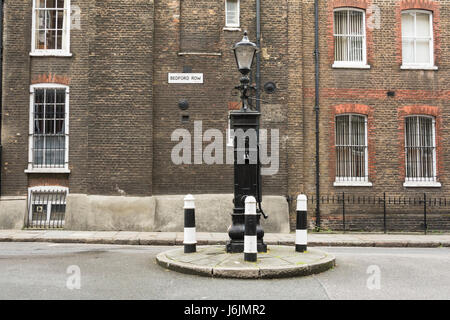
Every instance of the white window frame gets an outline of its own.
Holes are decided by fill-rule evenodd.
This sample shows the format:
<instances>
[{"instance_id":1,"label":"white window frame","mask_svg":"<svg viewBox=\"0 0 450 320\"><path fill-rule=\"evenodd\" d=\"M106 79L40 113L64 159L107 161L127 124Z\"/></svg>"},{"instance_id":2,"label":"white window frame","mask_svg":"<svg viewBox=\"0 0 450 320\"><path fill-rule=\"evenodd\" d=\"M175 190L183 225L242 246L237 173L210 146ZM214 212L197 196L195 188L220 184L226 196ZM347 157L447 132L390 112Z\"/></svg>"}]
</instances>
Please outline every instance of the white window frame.
<instances>
[{"instance_id":1,"label":"white window frame","mask_svg":"<svg viewBox=\"0 0 450 320\"><path fill-rule=\"evenodd\" d=\"M61 47L67 49L40 49L36 48L36 11L39 10L36 5L37 0L33 0L32 22L31 49L30 56L55 56L68 57L72 56L70 49L70 40L71 18L71 0L65 0L64 4L65 20L65 24L64 28L66 35L65 40L65 44Z\"/></svg>"},{"instance_id":2,"label":"white window frame","mask_svg":"<svg viewBox=\"0 0 450 320\"><path fill-rule=\"evenodd\" d=\"M228 30L232 29L233 30L240 30L240 0L237 0L237 20L238 20L237 24L233 24L228 22L228 8L227 4L228 0L225 0L225 27L224 29Z\"/></svg>"},{"instance_id":3,"label":"white window frame","mask_svg":"<svg viewBox=\"0 0 450 320\"><path fill-rule=\"evenodd\" d=\"M30 96L29 119L29 136L28 159L28 167L25 171L25 173L70 173L69 166L69 109L70 93L69 86L65 85L50 83L45 83L43 84L35 84L30 86ZM60 168L44 167L34 167L33 161L34 129L34 98L36 89L65 89L66 94L65 103L65 152L64 167Z\"/></svg>"},{"instance_id":4,"label":"white window frame","mask_svg":"<svg viewBox=\"0 0 450 320\"><path fill-rule=\"evenodd\" d=\"M342 113L344 114L339 114L335 116L335 129L336 127L336 119L340 116L350 116L349 121L349 132L351 132L351 116L364 117L365 131L365 165L364 163L365 169L365 177L341 177L336 175L335 179L334 186L339 187L349 186L350 187L354 186L357 187L369 187L373 184L369 182L368 151L368 119L367 115L354 113ZM335 131L335 147L337 147L337 135ZM337 162L337 158L335 161Z\"/></svg>"},{"instance_id":5,"label":"white window frame","mask_svg":"<svg viewBox=\"0 0 450 320\"><path fill-rule=\"evenodd\" d=\"M335 43L336 36L339 36L335 32L335 12L342 11L355 11L362 12L363 18L362 24L363 30L363 40L362 53L363 61L334 61L332 68L347 68L366 69L370 69L370 65L367 64L367 46L366 23L366 15L365 10L357 8L347 7L342 8L337 8L333 10L333 37L334 47L333 45L334 50L333 55L337 54L336 53Z\"/></svg>"},{"instance_id":6,"label":"white window frame","mask_svg":"<svg viewBox=\"0 0 450 320\"><path fill-rule=\"evenodd\" d=\"M32 218L32 211L33 213L32 206L33 203L32 198L32 193L46 193L50 194L55 193L65 193L66 194L64 203L58 202L57 201L45 202L43 200L42 204L47 204L47 218L45 224L46 226L54 222L60 223L63 227L66 219L59 221L50 220L51 216L51 204L63 204L67 205L67 197L69 194L69 188L60 186L38 186L36 187L32 187L28 188L28 201L27 199L28 205L28 220L30 224L34 224ZM42 220L35 223L38 225L42 223Z\"/></svg>"},{"instance_id":7,"label":"white window frame","mask_svg":"<svg viewBox=\"0 0 450 320\"><path fill-rule=\"evenodd\" d=\"M406 119L411 117L415 117L432 118L432 140L433 146L432 144L433 150L433 179L427 181L419 179L424 179L424 177L412 178L406 177L406 172L408 164L407 154L406 150L405 151L405 181L403 185L405 187L441 187L441 183L436 180L437 176L437 166L436 143L436 127L435 122L436 120L434 116L424 115L412 115L405 117L404 121L405 123L404 133L405 137L404 136L405 149L406 149L406 140L407 136L406 127Z\"/></svg>"},{"instance_id":8,"label":"white window frame","mask_svg":"<svg viewBox=\"0 0 450 320\"><path fill-rule=\"evenodd\" d=\"M413 10L403 10L401 13L401 28L403 28L403 14L410 13L414 13L414 30L416 35L416 13L424 13L429 15L430 35L431 36L430 43L430 63L405 63L403 60L403 34L401 33L402 58L402 64L401 69L408 69L431 70L436 70L439 68L434 65L434 34L433 17L433 13L432 11L412 9ZM416 47L415 45L417 37L415 34L413 38L414 40L414 51ZM416 58L416 53L415 56Z\"/></svg>"}]
</instances>

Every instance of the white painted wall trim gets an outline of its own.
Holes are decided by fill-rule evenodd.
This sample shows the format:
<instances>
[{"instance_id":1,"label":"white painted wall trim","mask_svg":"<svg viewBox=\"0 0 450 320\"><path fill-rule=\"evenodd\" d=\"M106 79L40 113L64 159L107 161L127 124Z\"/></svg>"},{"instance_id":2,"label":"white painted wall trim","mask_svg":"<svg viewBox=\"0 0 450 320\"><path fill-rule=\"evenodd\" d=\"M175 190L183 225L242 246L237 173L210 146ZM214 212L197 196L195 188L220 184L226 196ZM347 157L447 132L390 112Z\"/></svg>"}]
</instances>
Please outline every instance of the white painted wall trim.
<instances>
[{"instance_id":1,"label":"white painted wall trim","mask_svg":"<svg viewBox=\"0 0 450 320\"><path fill-rule=\"evenodd\" d=\"M243 30L239 27L225 27L224 26L223 31L241 31Z\"/></svg>"},{"instance_id":2,"label":"white painted wall trim","mask_svg":"<svg viewBox=\"0 0 450 320\"><path fill-rule=\"evenodd\" d=\"M442 186L440 182L434 181L405 181L403 184L404 187L440 187Z\"/></svg>"},{"instance_id":3,"label":"white painted wall trim","mask_svg":"<svg viewBox=\"0 0 450 320\"><path fill-rule=\"evenodd\" d=\"M45 50L36 50L32 52L31 51L29 55L35 57L43 56L62 57L71 57L73 56L72 53L58 50L53 51Z\"/></svg>"},{"instance_id":4,"label":"white painted wall trim","mask_svg":"<svg viewBox=\"0 0 450 320\"><path fill-rule=\"evenodd\" d=\"M409 64L411 65L405 64L400 67L401 70L438 70L438 68L437 66L423 65Z\"/></svg>"},{"instance_id":5,"label":"white painted wall trim","mask_svg":"<svg viewBox=\"0 0 450 320\"><path fill-rule=\"evenodd\" d=\"M341 68L362 69L370 69L371 67L370 65L358 63L344 62L334 62L332 66L332 68L338 69Z\"/></svg>"},{"instance_id":6,"label":"white painted wall trim","mask_svg":"<svg viewBox=\"0 0 450 320\"><path fill-rule=\"evenodd\" d=\"M372 183L367 181L335 181L333 185L336 187L372 187Z\"/></svg>"},{"instance_id":7,"label":"white painted wall trim","mask_svg":"<svg viewBox=\"0 0 450 320\"><path fill-rule=\"evenodd\" d=\"M40 173L70 173L71 171L70 169L62 168L30 168L30 164L28 168L29 169L24 170L25 173L35 174Z\"/></svg>"}]
</instances>

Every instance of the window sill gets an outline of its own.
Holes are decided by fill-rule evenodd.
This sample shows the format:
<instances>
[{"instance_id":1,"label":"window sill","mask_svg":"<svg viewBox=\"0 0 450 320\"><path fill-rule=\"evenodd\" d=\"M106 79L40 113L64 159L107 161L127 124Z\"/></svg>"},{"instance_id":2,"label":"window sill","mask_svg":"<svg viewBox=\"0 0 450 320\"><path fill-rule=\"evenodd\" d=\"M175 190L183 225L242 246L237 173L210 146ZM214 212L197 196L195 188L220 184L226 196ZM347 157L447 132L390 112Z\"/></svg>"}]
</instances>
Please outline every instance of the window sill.
<instances>
[{"instance_id":1,"label":"window sill","mask_svg":"<svg viewBox=\"0 0 450 320\"><path fill-rule=\"evenodd\" d=\"M364 64L360 64L342 63L334 63L332 66L332 68L337 69L370 69L371 67L370 65Z\"/></svg>"},{"instance_id":2,"label":"window sill","mask_svg":"<svg viewBox=\"0 0 450 320\"><path fill-rule=\"evenodd\" d=\"M333 185L335 187L372 187L372 183L367 181L335 181Z\"/></svg>"},{"instance_id":3,"label":"window sill","mask_svg":"<svg viewBox=\"0 0 450 320\"><path fill-rule=\"evenodd\" d=\"M0 201L16 201L25 200L28 198L24 196L0 196Z\"/></svg>"},{"instance_id":4,"label":"window sill","mask_svg":"<svg viewBox=\"0 0 450 320\"><path fill-rule=\"evenodd\" d=\"M23 172L32 174L39 173L69 173L71 172L70 169L66 168L28 168Z\"/></svg>"},{"instance_id":5,"label":"window sill","mask_svg":"<svg viewBox=\"0 0 450 320\"><path fill-rule=\"evenodd\" d=\"M405 181L403 185L405 187L437 187L435 188L441 187L441 183L436 181Z\"/></svg>"},{"instance_id":6,"label":"window sill","mask_svg":"<svg viewBox=\"0 0 450 320\"><path fill-rule=\"evenodd\" d=\"M427 66L409 65L403 65L399 68L402 70L438 70L438 67L436 66Z\"/></svg>"},{"instance_id":7,"label":"window sill","mask_svg":"<svg viewBox=\"0 0 450 320\"><path fill-rule=\"evenodd\" d=\"M223 29L223 31L241 31L241 28L239 27L225 26Z\"/></svg>"},{"instance_id":8,"label":"window sill","mask_svg":"<svg viewBox=\"0 0 450 320\"><path fill-rule=\"evenodd\" d=\"M47 57L72 57L72 53L68 52L60 52L44 51L40 52L36 51L34 52L30 52L30 56L40 57L38 56Z\"/></svg>"},{"instance_id":9,"label":"window sill","mask_svg":"<svg viewBox=\"0 0 450 320\"><path fill-rule=\"evenodd\" d=\"M179 51L178 56L222 56L222 53L218 52L180 52Z\"/></svg>"}]
</instances>

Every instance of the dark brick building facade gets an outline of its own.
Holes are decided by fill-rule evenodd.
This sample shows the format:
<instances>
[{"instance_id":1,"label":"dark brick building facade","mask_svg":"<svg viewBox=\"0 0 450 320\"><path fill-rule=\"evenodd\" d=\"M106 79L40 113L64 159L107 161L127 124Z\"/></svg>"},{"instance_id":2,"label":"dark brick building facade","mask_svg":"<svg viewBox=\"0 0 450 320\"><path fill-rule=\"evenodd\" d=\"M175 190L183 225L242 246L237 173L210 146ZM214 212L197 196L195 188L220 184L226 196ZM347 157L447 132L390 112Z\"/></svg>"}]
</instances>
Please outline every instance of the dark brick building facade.
<instances>
[{"instance_id":1,"label":"dark brick building facade","mask_svg":"<svg viewBox=\"0 0 450 320\"><path fill-rule=\"evenodd\" d=\"M2 127L1 192L3 197L24 197L32 186L64 186L73 194L125 197L149 197L161 195L206 194L231 194L233 190L233 166L224 164L174 165L171 160L171 151L176 143L170 139L173 131L182 127L193 133L195 121L202 121L202 130L219 129L226 135L229 109L240 99L231 90L239 81L231 46L242 38L242 30L248 30L251 40L255 42L256 24L256 0L238 0L239 26L227 27L227 1L223 0L79 0L63 1L59 18L66 14L71 23L56 29L55 43L63 42L61 50L51 51L46 46L53 45L52 31L45 31L53 15L46 16L44 31L40 34L39 0L4 0ZM449 132L446 125L449 119L450 3L444 0L319 0L320 102L320 182L322 195L341 193L411 195L425 192L436 197L448 196L450 184ZM290 198L289 211L294 219L295 197L300 193L315 195L315 137L314 0L268 0L261 3L261 84L271 81L277 84L277 90L273 95L261 94L262 128L279 129L280 145L279 169L277 175L263 176L263 194ZM56 84L68 90L66 106L68 127L67 166L56 170L30 170L30 140L34 129L31 110L36 93L30 94L30 88L44 88ZM341 141L349 146L337 146L337 119L339 115L359 115L365 124L361 125L366 142L355 142L360 149L353 149L345 138ZM428 116L433 126L406 124L435 142L424 146L426 155L411 153L404 122L410 116ZM203 73L204 84L168 84L168 73ZM322 210L322 224L333 228L340 227L339 214L325 206ZM425 171L410 164L406 158L415 156L417 161L427 161ZM340 169L347 172L348 183L336 178ZM46 7L58 9L59 1L47 0ZM189 108L182 111L178 106L180 100L188 100ZM352 31L350 37L339 27ZM343 130L354 130L341 123ZM350 160L342 160L343 155L349 155ZM310 210L312 223L316 215ZM421 32L428 26L432 32ZM411 48L411 57L404 53Z\"/></svg>"}]
</instances>

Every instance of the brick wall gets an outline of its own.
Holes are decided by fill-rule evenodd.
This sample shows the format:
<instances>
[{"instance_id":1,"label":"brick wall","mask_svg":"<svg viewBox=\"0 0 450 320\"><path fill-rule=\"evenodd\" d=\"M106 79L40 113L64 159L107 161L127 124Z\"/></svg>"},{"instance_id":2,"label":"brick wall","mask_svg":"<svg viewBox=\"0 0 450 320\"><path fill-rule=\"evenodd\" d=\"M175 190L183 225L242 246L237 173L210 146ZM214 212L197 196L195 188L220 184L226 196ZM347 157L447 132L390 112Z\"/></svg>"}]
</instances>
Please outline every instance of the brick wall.
<instances>
[{"instance_id":1,"label":"brick wall","mask_svg":"<svg viewBox=\"0 0 450 320\"><path fill-rule=\"evenodd\" d=\"M239 75L231 48L233 44L241 40L243 31L248 30L250 39L256 42L255 11L255 1L241 1L241 31L225 31L225 14L223 1L179 1L161 1L155 3L154 115L154 154L153 193L158 194L183 193L233 193L233 166L224 164L210 165L203 164L181 165L173 165L171 159L171 150L178 142L171 141L171 133L178 128L188 129L193 135L194 121L202 121L203 132L209 129L218 129L223 132L224 138L228 122L229 102L238 101L239 97L233 93L233 87L239 84ZM280 137L283 142L281 148L280 171L276 176L263 176L263 194L287 195L287 134L285 121L287 112L286 102L288 97L287 66L284 62L287 58L287 47L285 46L287 25L286 17L287 1L265 1L262 10L262 45L264 52L262 56L262 83L273 80L278 86L278 92L272 96L262 94L262 128L275 128L280 130ZM167 84L167 73L183 72L186 67L196 73L204 73L204 84ZM189 103L189 109L185 111L178 109L178 101L185 98ZM182 115L189 116L189 121L184 124L181 120ZM204 141L203 148L210 143ZM195 159L192 151L192 161Z\"/></svg>"},{"instance_id":2,"label":"brick wall","mask_svg":"<svg viewBox=\"0 0 450 320\"><path fill-rule=\"evenodd\" d=\"M31 4L27 1L17 1L7 0L4 4L4 35L3 39L4 53L2 113L2 142L3 146L2 159L2 194L10 196L22 196L27 194L27 177L24 173L28 162L27 154L28 136L30 69L30 61L29 52L31 40L28 30L32 23L27 17L27 13L31 12Z\"/></svg>"},{"instance_id":3,"label":"brick wall","mask_svg":"<svg viewBox=\"0 0 450 320\"><path fill-rule=\"evenodd\" d=\"M152 193L153 124L153 47L154 13L153 1L145 0L124 1L119 0L95 1L95 7L90 9L91 17L89 28L92 32L89 38L89 85L86 91L89 96L89 106L87 124L88 131L87 138L87 190L89 194L120 195L148 195Z\"/></svg>"},{"instance_id":4,"label":"brick wall","mask_svg":"<svg viewBox=\"0 0 450 320\"><path fill-rule=\"evenodd\" d=\"M250 40L256 41L255 0L241 2L241 31L225 31L224 1L158 0L114 0L108 1L72 0L72 4L81 8L81 29L71 30L71 57L30 57L31 37L31 1L5 0L5 13L2 141L4 146L2 164L2 191L4 195L26 195L27 186L52 183L70 186L70 193L113 195L139 195L201 193L231 193L233 189L233 166L224 164L212 165L201 164L174 165L171 160L171 149L179 142L171 141L172 131L181 128L194 132L194 121L202 121L203 130L218 129L225 134L229 105L234 105L240 98L231 89L240 82L231 47L242 38L243 31L248 29ZM450 159L448 143L449 95L450 2L442 0L332 0L320 2L319 20L320 78L320 174L322 194L362 191L371 194L429 192L442 195L448 193ZM280 133L280 168L277 175L263 177L263 194L268 195L285 195L295 199L299 193L315 194L314 25L314 0L268 0L262 1L261 82L274 81L278 88L274 95L261 95L262 128L278 129ZM29 85L36 83L57 83L70 85L70 174L56 175L24 174L28 158ZM442 188L404 188L403 139L401 133L404 115L414 113L424 108L436 112L438 140L438 173ZM348 111L368 115L369 151L369 174L373 187L335 187L334 116ZM367 46L367 59L370 69L334 69L333 9L350 6L366 10ZM401 11L412 8L433 11L435 58L436 70L401 70ZM168 73L185 72L204 73L204 84L167 84ZM323 221L334 219L335 213L323 209ZM181 111L177 104L183 99L189 101L189 109ZM295 201L290 202L292 227L294 221ZM381 18L379 28L371 26L379 13ZM189 116L189 120L182 123L181 116ZM387 91L395 91L395 96L388 96ZM210 143L204 140L203 147Z\"/></svg>"}]
</instances>

